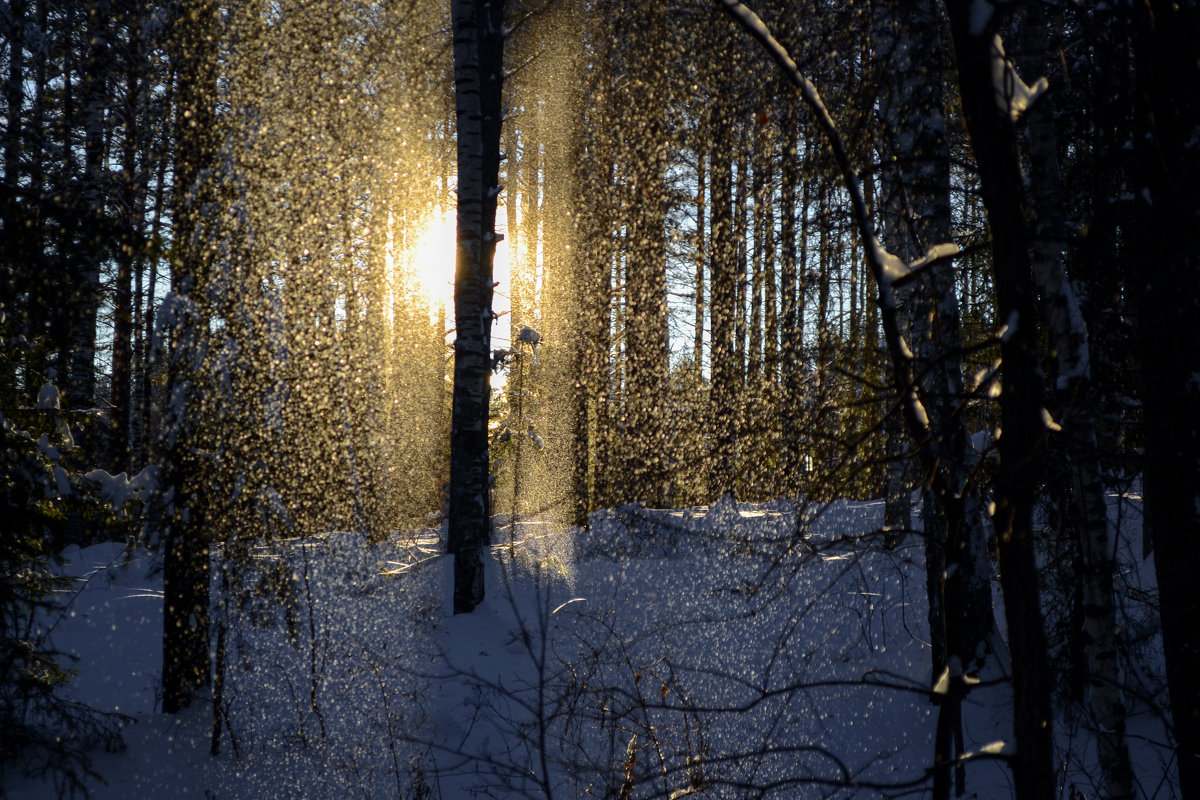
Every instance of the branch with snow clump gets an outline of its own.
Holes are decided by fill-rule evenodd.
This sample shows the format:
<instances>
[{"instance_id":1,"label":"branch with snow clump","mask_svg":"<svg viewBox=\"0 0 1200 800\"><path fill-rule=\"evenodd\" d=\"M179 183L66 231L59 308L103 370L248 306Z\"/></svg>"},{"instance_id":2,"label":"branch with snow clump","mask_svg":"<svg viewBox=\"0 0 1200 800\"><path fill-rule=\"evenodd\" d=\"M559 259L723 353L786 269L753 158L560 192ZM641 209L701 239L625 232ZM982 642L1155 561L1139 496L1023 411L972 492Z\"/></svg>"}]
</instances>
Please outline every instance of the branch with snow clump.
<instances>
[{"instance_id":1,"label":"branch with snow clump","mask_svg":"<svg viewBox=\"0 0 1200 800\"><path fill-rule=\"evenodd\" d=\"M992 42L992 74L996 104L1000 111L1008 114L1013 122L1017 121L1049 87L1048 79L1040 76L1032 86L1024 83L1011 60L1007 58L1000 35L996 33Z\"/></svg>"},{"instance_id":2,"label":"branch with snow clump","mask_svg":"<svg viewBox=\"0 0 1200 800\"><path fill-rule=\"evenodd\" d=\"M542 336L535 330L527 325L522 327L516 338L516 342L521 343L527 343L536 349L537 345L541 342Z\"/></svg>"},{"instance_id":3,"label":"branch with snow clump","mask_svg":"<svg viewBox=\"0 0 1200 800\"><path fill-rule=\"evenodd\" d=\"M935 245L929 248L924 255L911 262L907 263L899 257L885 250L876 238L871 242L876 256L881 265L883 277L893 285L910 279L922 270L944 259L951 258L960 252L959 246L952 243L943 243Z\"/></svg>"}]
</instances>

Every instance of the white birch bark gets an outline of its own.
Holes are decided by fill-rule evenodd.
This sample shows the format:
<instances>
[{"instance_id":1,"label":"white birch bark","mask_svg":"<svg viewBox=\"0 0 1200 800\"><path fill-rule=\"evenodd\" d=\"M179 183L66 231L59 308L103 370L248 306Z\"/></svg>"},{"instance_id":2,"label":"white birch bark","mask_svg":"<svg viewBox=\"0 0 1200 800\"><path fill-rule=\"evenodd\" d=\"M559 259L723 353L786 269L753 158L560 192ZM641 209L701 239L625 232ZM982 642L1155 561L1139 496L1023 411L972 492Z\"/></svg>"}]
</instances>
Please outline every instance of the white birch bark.
<instances>
[{"instance_id":1,"label":"white birch bark","mask_svg":"<svg viewBox=\"0 0 1200 800\"><path fill-rule=\"evenodd\" d=\"M1042 297L1043 314L1057 363L1056 394L1060 403L1060 420L1077 516L1084 616L1083 647L1088 689L1088 706L1096 729L1098 753L1108 800L1133 798L1133 775L1124 736L1126 708L1123 696L1116 640L1117 625L1113 597L1114 567L1092 400L1088 331L1078 299L1066 273L1064 208L1060 170L1056 155L1057 138L1051 105L1046 99L1031 111L1027 131L1030 185L1036 207L1032 253L1034 277ZM1046 21L1041 6L1033 3L1024 28L1024 50L1037 55L1046 51Z\"/></svg>"},{"instance_id":2,"label":"white birch bark","mask_svg":"<svg viewBox=\"0 0 1200 800\"><path fill-rule=\"evenodd\" d=\"M910 337L917 367L915 388L929 419L929 432L939 468L946 473L945 483L922 480L924 529L934 680L946 679L947 692L940 695L939 736L935 746L935 764L951 763L951 739L961 740L960 703L969 688L963 677L983 665L992 628L989 575L985 554L988 532L973 474L974 458L961 405L965 401L958 299L950 260L934 261L913 280L895 290L901 329ZM884 3L876 6L877 51L885 61L880 108L887 148L883 181L883 235L885 248L909 265L952 235L948 146L940 76L942 56L936 9L928 1L903 6ZM949 777L946 769L935 772L934 797L949 796ZM960 768L956 771L961 787L964 775Z\"/></svg>"}]
</instances>

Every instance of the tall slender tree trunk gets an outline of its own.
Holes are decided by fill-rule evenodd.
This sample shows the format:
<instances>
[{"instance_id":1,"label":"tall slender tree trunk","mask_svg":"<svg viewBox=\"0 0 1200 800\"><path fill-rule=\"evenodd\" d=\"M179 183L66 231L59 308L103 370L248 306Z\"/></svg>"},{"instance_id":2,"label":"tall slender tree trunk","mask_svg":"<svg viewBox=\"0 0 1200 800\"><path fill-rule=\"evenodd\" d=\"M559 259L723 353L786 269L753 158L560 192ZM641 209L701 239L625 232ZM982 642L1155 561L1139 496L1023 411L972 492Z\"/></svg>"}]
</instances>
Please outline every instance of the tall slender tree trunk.
<instances>
[{"instance_id":1,"label":"tall slender tree trunk","mask_svg":"<svg viewBox=\"0 0 1200 800\"><path fill-rule=\"evenodd\" d=\"M748 260L750 268L749 291L750 312L748 334L747 384L754 387L763 375L763 310L764 280L763 265L765 254L764 242L765 234L765 222L763 214L765 203L765 191L764 170L755 147L753 173L751 181L753 200L751 212L751 230L753 234L753 246ZM756 415L757 408L750 411Z\"/></svg>"},{"instance_id":2,"label":"tall slender tree trunk","mask_svg":"<svg viewBox=\"0 0 1200 800\"><path fill-rule=\"evenodd\" d=\"M740 388L745 386L747 375L747 298L749 286L747 279L749 264L748 219L750 212L749 156L743 152L735 161L737 177L734 186L733 211L733 235L736 248L734 318L734 358L739 388L737 400L739 427L743 421L742 407L743 395Z\"/></svg>"},{"instance_id":3,"label":"tall slender tree trunk","mask_svg":"<svg viewBox=\"0 0 1200 800\"><path fill-rule=\"evenodd\" d=\"M544 212L542 216L542 278L544 299L540 333L544 344L540 358L543 394L540 428L544 441L544 462L549 473L539 488L543 492L560 477L566 490L565 518L575 524L586 523L587 505L586 449L574 444L587 437L580 430L580 412L586 426L586 395L580 378L582 365L582 343L577 322L583 305L583 294L593 288L581 280L577 228L578 164L583 154L577 125L566 123L579 118L580 95L579 80L583 38L577 13L553 5L542 14L542 79L538 81L538 94L543 98L542 139L544 150ZM558 497L545 496L538 507L559 507Z\"/></svg>"},{"instance_id":4,"label":"tall slender tree trunk","mask_svg":"<svg viewBox=\"0 0 1200 800\"><path fill-rule=\"evenodd\" d=\"M183 709L210 680L209 629L209 533L207 526L200 395L204 356L204 298L209 250L203 236L202 213L213 192L212 178L206 174L215 162L215 109L217 80L214 43L218 29L218 9L211 0L193 0L183 5L175 29L173 60L175 75L180 78L175 95L175 183L172 214L176 244L171 275L171 338L167 369L168 409L160 442L165 506L160 512L164 526L164 569L163 711L174 714Z\"/></svg>"},{"instance_id":5,"label":"tall slender tree trunk","mask_svg":"<svg viewBox=\"0 0 1200 800\"><path fill-rule=\"evenodd\" d=\"M25 28L28 5L27 0L10 0L6 34L8 41L8 72L5 83L6 123L3 145L4 181L14 189L18 184L23 141L23 118L25 71Z\"/></svg>"},{"instance_id":6,"label":"tall slender tree trunk","mask_svg":"<svg viewBox=\"0 0 1200 800\"><path fill-rule=\"evenodd\" d=\"M707 180L707 148L704 143L705 137L711 134L702 122L699 137L700 144L697 154L696 217L694 297L693 360L698 370L702 368L704 349L705 289L705 262L707 257L706 238L706 205L705 196Z\"/></svg>"},{"instance_id":7,"label":"tall slender tree trunk","mask_svg":"<svg viewBox=\"0 0 1200 800\"><path fill-rule=\"evenodd\" d=\"M151 376L155 354L152 346L155 331L159 258L155 255L149 259L149 272L145 284L145 296L138 299L144 307L140 372L142 376L138 395L138 413L140 422L141 440L140 455L144 461L152 447L153 383ZM166 172L169 160L163 152L158 152L156 168L154 218L150 231L150 242L158 242L162 232L164 211L168 198L168 187ZM168 78L167 107L173 106L175 77L173 69ZM165 141L167 132L165 122L162 136Z\"/></svg>"},{"instance_id":8,"label":"tall slender tree trunk","mask_svg":"<svg viewBox=\"0 0 1200 800\"><path fill-rule=\"evenodd\" d=\"M1145 186L1137 192L1142 244L1136 287L1141 334L1144 415L1146 528L1153 540L1165 660L1182 797L1200 797L1200 597L1195 585L1200 568L1200 425L1195 424L1200 403L1200 354L1195 327L1200 315L1200 201L1195 190L1200 183L1200 12L1196 2L1152 1L1135 6L1132 12L1137 69L1138 129L1134 141Z\"/></svg>"},{"instance_id":9,"label":"tall slender tree trunk","mask_svg":"<svg viewBox=\"0 0 1200 800\"><path fill-rule=\"evenodd\" d=\"M629 204L626 255L626 397L629 427L628 479L633 500L652 506L663 505L667 498L666 432L660 403L668 388L670 344L667 323L666 264L666 183L668 160L667 124L668 86L655 50L665 37L666 6L662 0L655 0L644 10L645 27L638 26L631 47L630 80L625 90L632 116L625 150L628 186L634 200Z\"/></svg>"},{"instance_id":10,"label":"tall slender tree trunk","mask_svg":"<svg viewBox=\"0 0 1200 800\"><path fill-rule=\"evenodd\" d=\"M888 545L895 546L912 527L913 465L900 406L906 401L904 397L889 398L884 424L886 462L884 470L885 524L889 532ZM876 216L880 222L882 243L888 251L911 261L917 243L909 241L905 224L906 211L904 179L899 172L899 153L896 162L881 171ZM934 581L929 588L929 611L932 654L935 666L944 664L944 611L937 586L935 565L944 562L941 539L926 536L927 577ZM895 65L888 63L884 73L890 79L880 106L885 128L884 136L896 142L902 135L909 141L912 132L895 130L908 122L899 113L899 87L892 85L903 80ZM898 25L896 4L884 3L876 5L876 31L877 45L884 59L894 60L900 47L900 36L892 29ZM905 336L911 335L913 313L912 300L914 284L895 289L898 322ZM880 160L886 164L890 153L881 151Z\"/></svg>"},{"instance_id":11,"label":"tall slender tree trunk","mask_svg":"<svg viewBox=\"0 0 1200 800\"><path fill-rule=\"evenodd\" d=\"M986 557L987 532L978 487L973 479L975 460L961 407L966 397L962 374L959 308L952 267L947 261L933 264L895 294L900 324L916 357L918 395L928 417L928 432L944 481L922 480L929 612L935 681L945 680L947 691L936 696L941 706L934 764L950 764L961 744L961 703L969 688L964 678L983 664L992 628L991 593ZM876 7L878 46L886 59L887 88L880 104L886 137L892 142L890 163L883 180L883 237L887 249L909 264L952 236L949 161L941 82L943 52L937 10L931 0L910 4L883 4ZM949 769L938 769L934 775L934 798L950 797ZM961 789L963 771L957 770Z\"/></svg>"},{"instance_id":12,"label":"tall slender tree trunk","mask_svg":"<svg viewBox=\"0 0 1200 800\"><path fill-rule=\"evenodd\" d=\"M1073 504L1067 512L1074 519L1070 527L1078 546L1083 615L1082 645L1088 705L1094 722L1106 797L1110 800L1125 800L1134 796L1132 767L1124 736L1126 719L1116 637L1118 628L1113 597L1114 563L1095 422L1088 332L1076 292L1066 273L1067 220L1061 173L1056 153L1058 138L1051 96L1040 101L1031 111L1027 129L1030 189L1035 208L1032 246L1033 274L1042 298L1044 320L1057 364L1056 388L1065 458ZM1047 19L1043 6L1031 3L1023 28L1023 51L1031 54L1023 61L1030 70L1040 70L1045 64Z\"/></svg>"},{"instance_id":13,"label":"tall slender tree trunk","mask_svg":"<svg viewBox=\"0 0 1200 800\"><path fill-rule=\"evenodd\" d=\"M764 312L764 368L767 385L773 384L778 380L780 343L778 308L778 288L776 262L775 217L773 192L769 184L764 194L763 219L763 274L764 296L763 300ZM764 144L764 149L768 150L764 155L764 161L770 165L770 142Z\"/></svg>"},{"instance_id":14,"label":"tall slender tree trunk","mask_svg":"<svg viewBox=\"0 0 1200 800\"><path fill-rule=\"evenodd\" d=\"M497 206L502 116L503 48L504 39L503 0L453 0L451 10L454 43L457 131L458 196L455 289L455 356L451 443L450 506L447 551L455 556L454 579L454 613L470 613L484 597L484 570L481 550L490 544L490 510L487 429L489 402L493 281L492 270L496 245L495 216Z\"/></svg>"},{"instance_id":15,"label":"tall slender tree trunk","mask_svg":"<svg viewBox=\"0 0 1200 800\"><path fill-rule=\"evenodd\" d=\"M595 506L609 506L614 497L613 486L616 479L614 472L616 458L613 446L616 432L616 416L614 412L613 316L616 303L614 296L614 272L617 256L610 215L600 217L603 221L597 233L599 245L595 263L598 291L593 304L589 328L597 338L590 348L589 370L595 396L595 467L593 471ZM610 199L615 183L615 167L606 159L603 163L603 193L597 199Z\"/></svg>"},{"instance_id":16,"label":"tall slender tree trunk","mask_svg":"<svg viewBox=\"0 0 1200 800\"><path fill-rule=\"evenodd\" d=\"M1024 195L1011 108L1008 99L998 93L994 75L999 27L996 18L981 19L967 0L948 0L946 4L950 19L964 118L979 171L981 192L991 229L997 322L1003 326L1001 340L1003 391L1000 398L1001 431L998 445L1000 461L995 482L994 520L1012 664L1016 755L1012 761L1017 798L1050 800L1054 793L1052 720L1049 673L1037 570L1033 548L1033 511L1046 435L1038 360L1039 332Z\"/></svg>"},{"instance_id":17,"label":"tall slender tree trunk","mask_svg":"<svg viewBox=\"0 0 1200 800\"><path fill-rule=\"evenodd\" d=\"M4 135L2 145L4 194L0 197L0 312L3 316L0 326L8 340L14 327L27 335L31 326L28 319L17 320L13 302L31 281L31 260L22 244L28 241L28 225L34 220L17 200L14 191L20 184L22 155L25 137L23 133L25 90L25 71L24 34L26 22L27 3L22 0L13 0L9 3L7 24L4 31L8 46L8 68L4 88L4 99L6 107ZM6 392L18 388L19 361L14 357L0 360L0 384ZM34 190L42 188L35 184Z\"/></svg>"},{"instance_id":18,"label":"tall slender tree trunk","mask_svg":"<svg viewBox=\"0 0 1200 800\"><path fill-rule=\"evenodd\" d=\"M820 221L817 261L817 303L816 336L817 340L816 355L816 378L818 393L824 399L828 390L828 372L832 353L833 337L829 316L829 311L831 296L831 274L835 265L830 241L831 237L828 220L829 212L829 188L818 188L817 216Z\"/></svg>"},{"instance_id":19,"label":"tall slender tree trunk","mask_svg":"<svg viewBox=\"0 0 1200 800\"><path fill-rule=\"evenodd\" d=\"M780 232L781 340L780 379L782 394L780 406L782 463L784 472L783 487L788 495L799 492L799 448L801 372L800 348L802 340L802 327L798 313L801 300L798 290L796 217L797 211L797 189L800 179L798 166L799 122L799 102L792 92L787 99L784 123L780 199Z\"/></svg>"},{"instance_id":20,"label":"tall slender tree trunk","mask_svg":"<svg viewBox=\"0 0 1200 800\"><path fill-rule=\"evenodd\" d=\"M506 243L509 255L510 328L514 337L524 323L525 309L523 267L519 250L525 244L525 236L520 226L521 215L519 211L527 201L527 195L521 187L522 160L519 156L519 149L516 125L509 124L504 130L505 152L505 181ZM509 89L510 95L514 89L510 83ZM509 403L515 399L510 394Z\"/></svg>"},{"instance_id":21,"label":"tall slender tree trunk","mask_svg":"<svg viewBox=\"0 0 1200 800\"><path fill-rule=\"evenodd\" d=\"M145 171L138 166L140 144L138 130L141 92L142 50L136 36L126 45L128 49L125 77L125 103L121 110L125 117L121 154L122 166L118 213L121 224L122 237L116 256L117 270L114 297L114 320L110 393L110 404L113 421L113 446L111 452L111 471L115 473L130 470L133 451L131 424L132 418L132 384L134 361L134 273L138 268L143 216L142 206L145 198ZM136 15L129 18L131 29L138 30Z\"/></svg>"},{"instance_id":22,"label":"tall slender tree trunk","mask_svg":"<svg viewBox=\"0 0 1200 800\"><path fill-rule=\"evenodd\" d=\"M722 133L718 133L711 151L710 195L711 201L711 234L709 243L711 292L710 313L711 324L710 349L712 400L715 434L715 448L709 480L710 493L714 499L734 491L737 456L737 430L736 401L740 380L734 349L737 269L737 244L734 238L732 164L728 142L724 141ZM721 112L714 115L714 131L727 131Z\"/></svg>"},{"instance_id":23,"label":"tall slender tree trunk","mask_svg":"<svg viewBox=\"0 0 1200 800\"><path fill-rule=\"evenodd\" d=\"M524 326L536 329L544 336L547 332L540 329L546 320L547 306L545 271L540 255L547 250L543 233L543 209L547 187L546 161L543 152L544 134L549 127L543 125L542 103L536 86L522 86L526 108L520 119L524 123L520 132L522 144L520 163L521 180L519 237L522 244L518 258L510 259L512 312L510 319L510 336L516 337ZM513 363L517 373L507 386L510 408L516 410L516 420L512 429L516 437L513 452L513 512L523 503L522 485L535 461L525 446L528 430L526 420L536 415L537 409L524 402L523 394L529 394L529 385L522 376L532 378L531 383L541 383L541 370L535 370L531 352L513 339L510 348L516 354ZM539 291L539 271L543 277Z\"/></svg>"},{"instance_id":24,"label":"tall slender tree trunk","mask_svg":"<svg viewBox=\"0 0 1200 800\"><path fill-rule=\"evenodd\" d=\"M105 141L105 108L107 97L107 73L109 66L109 2L102 0L87 9L88 50L83 72L84 136L84 167L80 200L81 214L78 254L77 296L72 308L71 327L71 355L69 364L68 397L71 407L76 410L91 407L95 401L95 365L97 317L100 304L100 271L106 243L101 223L106 213L106 196L104 175Z\"/></svg>"}]
</instances>

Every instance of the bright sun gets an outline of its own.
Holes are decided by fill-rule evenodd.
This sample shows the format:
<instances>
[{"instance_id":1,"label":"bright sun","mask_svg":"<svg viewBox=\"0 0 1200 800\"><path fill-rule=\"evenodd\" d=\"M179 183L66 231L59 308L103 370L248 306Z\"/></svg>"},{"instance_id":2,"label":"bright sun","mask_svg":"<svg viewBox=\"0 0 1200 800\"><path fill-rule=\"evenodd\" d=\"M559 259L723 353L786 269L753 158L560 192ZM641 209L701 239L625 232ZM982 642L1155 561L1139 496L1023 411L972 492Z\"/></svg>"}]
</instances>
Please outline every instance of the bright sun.
<instances>
[{"instance_id":1,"label":"bright sun","mask_svg":"<svg viewBox=\"0 0 1200 800\"><path fill-rule=\"evenodd\" d=\"M418 243L414 259L416 275L422 291L429 299L432 305L448 304L453 296L453 283L456 247L455 213L452 209L434 215Z\"/></svg>"},{"instance_id":2,"label":"bright sun","mask_svg":"<svg viewBox=\"0 0 1200 800\"><path fill-rule=\"evenodd\" d=\"M432 312L444 307L447 321L453 319L454 276L456 252L456 217L454 208L434 213L428 225L418 240L412 262L421 292L429 299ZM493 265L493 274L498 286L493 308L499 316L497 321L504 330L500 335L507 336L506 328L508 301L506 288L509 280L508 247L506 240L502 237L496 249ZM504 234L505 217L502 206L497 216L498 233Z\"/></svg>"}]
</instances>

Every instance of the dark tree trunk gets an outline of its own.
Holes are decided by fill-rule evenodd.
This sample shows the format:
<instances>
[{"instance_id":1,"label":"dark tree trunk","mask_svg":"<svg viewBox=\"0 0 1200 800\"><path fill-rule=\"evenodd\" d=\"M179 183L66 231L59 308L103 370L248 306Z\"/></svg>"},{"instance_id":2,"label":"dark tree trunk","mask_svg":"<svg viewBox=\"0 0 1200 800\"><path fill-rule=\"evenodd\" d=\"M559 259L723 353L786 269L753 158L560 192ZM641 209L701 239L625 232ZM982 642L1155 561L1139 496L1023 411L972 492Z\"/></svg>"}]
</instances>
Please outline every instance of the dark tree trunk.
<instances>
[{"instance_id":1,"label":"dark tree trunk","mask_svg":"<svg viewBox=\"0 0 1200 800\"><path fill-rule=\"evenodd\" d=\"M454 0L452 4L457 121L458 204L455 291L455 356L451 445L450 507L447 550L455 556L454 581L454 613L469 613L484 599L483 548L490 544L490 508L487 427L489 410L492 307L492 268L496 246L495 215L497 205L502 115L503 47L504 40L503 1Z\"/></svg>"},{"instance_id":2,"label":"dark tree trunk","mask_svg":"<svg viewBox=\"0 0 1200 800\"><path fill-rule=\"evenodd\" d=\"M71 352L67 393L71 408L78 410L91 407L95 402L95 363L97 316L100 304L100 272L102 259L109 240L104 231L107 192L104 161L106 148L105 115L109 61L109 3L103 0L87 9L88 50L83 73L83 136L84 167L80 201L79 236L77 251L76 302L72 304L71 331Z\"/></svg>"},{"instance_id":3,"label":"dark tree trunk","mask_svg":"<svg viewBox=\"0 0 1200 800\"><path fill-rule=\"evenodd\" d=\"M831 238L830 225L827 220L830 210L828 199L829 188L818 188L817 213L820 224L817 260L817 303L816 336L817 340L816 367L816 379L819 396L825 399L828 388L828 374L832 353L834 335L830 325L829 314L831 287L831 273L835 266L830 243Z\"/></svg>"},{"instance_id":4,"label":"dark tree trunk","mask_svg":"<svg viewBox=\"0 0 1200 800\"><path fill-rule=\"evenodd\" d=\"M758 385L763 375L763 324L764 266L765 250L763 242L765 235L764 211L766 190L763 165L756 146L753 159L751 226L754 242L749 258L750 272L748 287L750 311L748 333L747 383L752 387Z\"/></svg>"},{"instance_id":5,"label":"dark tree trunk","mask_svg":"<svg viewBox=\"0 0 1200 800\"><path fill-rule=\"evenodd\" d=\"M995 526L1012 664L1016 753L1013 762L1016 796L1022 800L1048 799L1055 796L1050 681L1033 543L1033 511L1046 435L1038 357L1040 342L1021 173L1009 100L998 93L993 74L998 36L994 18L981 26L972 26L970 1L947 0L964 116L979 171L982 196L992 234L993 272L997 299L996 320L1002 326L1001 347L1003 390L1000 400L1001 432L998 445L1000 461L995 484Z\"/></svg>"},{"instance_id":6,"label":"dark tree trunk","mask_svg":"<svg viewBox=\"0 0 1200 800\"><path fill-rule=\"evenodd\" d=\"M15 299L25 292L30 282L31 254L26 245L33 217L17 199L16 191L21 179L21 157L24 149L23 118L25 71L24 35L27 5L23 0L13 0L9 3L7 24L4 31L8 46L8 73L5 80L4 99L6 107L3 144L3 180L0 184L0 333L8 344L19 333L29 337L32 332L28 312L23 311L18 319ZM17 354L0 359L0 394L17 391L19 364ZM4 395L3 400L11 401L16 399Z\"/></svg>"},{"instance_id":7,"label":"dark tree trunk","mask_svg":"<svg viewBox=\"0 0 1200 800\"><path fill-rule=\"evenodd\" d=\"M644 11L645 27L638 27L631 44L631 77L626 99L635 115L626 148L628 189L634 199L629 205L626 262L626 398L628 417L630 499L653 507L665 504L667 492L666 433L661 401L666 395L669 376L669 337L667 323L666 262L667 253L666 220L667 127L668 87L655 49L664 37L665 3L655 0Z\"/></svg>"},{"instance_id":8,"label":"dark tree trunk","mask_svg":"<svg viewBox=\"0 0 1200 800\"><path fill-rule=\"evenodd\" d=\"M797 189L800 179L798 166L799 104L793 92L787 99L784 125L780 199L780 259L779 266L781 301L780 318L780 379L782 394L780 406L781 458L784 474L782 486L787 494L792 495L799 491L800 379L802 333L799 315L800 295L798 291L796 218L797 210Z\"/></svg>"},{"instance_id":9,"label":"dark tree trunk","mask_svg":"<svg viewBox=\"0 0 1200 800\"><path fill-rule=\"evenodd\" d=\"M705 201L707 148L703 145L704 137L711 134L702 123L700 131L701 144L697 153L697 175L695 253L693 351L693 359L697 369L702 369L704 349L705 286L705 262L707 255L705 230L706 222L706 205Z\"/></svg>"},{"instance_id":10,"label":"dark tree trunk","mask_svg":"<svg viewBox=\"0 0 1200 800\"><path fill-rule=\"evenodd\" d=\"M26 0L12 0L9 4L8 23L5 33L8 40L8 74L5 81L6 125L3 143L4 181L8 188L14 189L18 186L23 145L23 117L25 70L24 35L25 31L27 4Z\"/></svg>"},{"instance_id":11,"label":"dark tree trunk","mask_svg":"<svg viewBox=\"0 0 1200 800\"><path fill-rule=\"evenodd\" d=\"M111 457L111 471L117 473L131 470L132 442L131 429L133 364L134 360L134 297L133 288L134 272L138 267L145 187L144 171L138 168L139 146L138 134L141 88L141 49L135 36L126 46L125 101L121 110L125 118L121 153L122 165L118 212L122 236L116 256L117 268L113 313L114 317L110 403L113 425ZM138 29L132 18L130 28Z\"/></svg>"},{"instance_id":12,"label":"dark tree trunk","mask_svg":"<svg viewBox=\"0 0 1200 800\"><path fill-rule=\"evenodd\" d=\"M734 490L734 473L737 456L736 399L740 382L740 370L736 365L734 348L737 269L737 245L734 238L732 164L728 142L718 137L711 151L710 193L711 203L711 234L709 244L710 259L711 300L709 308L711 321L710 352L713 418L715 449L709 481L710 495L715 499ZM719 114L713 127L717 130L726 130Z\"/></svg>"},{"instance_id":13,"label":"dark tree trunk","mask_svg":"<svg viewBox=\"0 0 1200 800\"><path fill-rule=\"evenodd\" d=\"M209 546L200 423L204 321L202 313L208 249L200 234L203 204L212 196L211 179L204 176L215 160L214 144L216 75L215 52L212 44L218 24L218 9L210 0L197 0L183 5L175 29L173 60L177 77L175 119L175 189L173 213L176 247L172 270L172 322L167 381L168 412L160 445L163 471L162 486L168 505L160 511L163 526L164 576L163 711L177 714L210 679L209 632Z\"/></svg>"},{"instance_id":14,"label":"dark tree trunk","mask_svg":"<svg viewBox=\"0 0 1200 800\"><path fill-rule=\"evenodd\" d=\"M734 323L734 353L733 358L738 380L737 421L740 427L742 420L742 401L740 389L745 386L747 374L747 334L748 254L748 216L750 212L750 185L748 177L749 156L744 153L735 160L737 176L734 188L733 210L733 237L735 244L735 276Z\"/></svg>"},{"instance_id":15,"label":"dark tree trunk","mask_svg":"<svg viewBox=\"0 0 1200 800\"><path fill-rule=\"evenodd\" d=\"M1118 626L1113 598L1114 564L1096 428L1089 337L1075 288L1066 273L1067 218L1061 172L1057 156L1058 138L1051 95L1031 109L1027 132L1030 190L1035 208L1032 247L1034 276L1040 292L1049 345L1056 358L1056 389L1061 427L1059 452L1065 462L1058 473L1068 476L1070 507L1065 510L1078 555L1073 565L1082 598L1082 623L1070 633L1081 640L1082 660L1075 668L1084 673L1088 689L1088 704L1096 730L1098 752L1107 800L1127 800L1134 796L1134 779L1124 735L1126 722L1117 641ZM1047 18L1043 5L1030 3L1023 29L1023 51L1030 54L1024 61L1033 71L1047 67Z\"/></svg>"},{"instance_id":16,"label":"dark tree trunk","mask_svg":"<svg viewBox=\"0 0 1200 800\"><path fill-rule=\"evenodd\" d=\"M145 285L145 297L138 297L145 309L142 330L143 349L141 353L141 380L138 395L138 412L141 435L141 455L143 460L152 447L153 411L153 388L152 373L154 362L153 342L156 322L156 303L155 290L158 280L159 258L155 255L149 259L149 270ZM163 210L167 202L168 190L166 175L168 160L161 152L158 157L155 185L154 219L150 232L150 242L157 242L161 234L163 222ZM171 105L174 77L173 71L168 80L167 106ZM165 123L163 133L166 139Z\"/></svg>"},{"instance_id":17,"label":"dark tree trunk","mask_svg":"<svg viewBox=\"0 0 1200 800\"><path fill-rule=\"evenodd\" d=\"M1144 247L1136 282L1143 353L1146 528L1152 538L1160 601L1164 649L1182 797L1200 798L1200 600L1195 584L1200 570L1200 425L1196 424L1200 400L1200 347L1195 327L1200 316L1200 126L1200 10L1196 2L1176 3L1152 0L1133 11L1139 108L1137 146L1144 185L1136 193Z\"/></svg>"},{"instance_id":18,"label":"dark tree trunk","mask_svg":"<svg viewBox=\"0 0 1200 800\"><path fill-rule=\"evenodd\" d=\"M762 223L763 231L763 262L762 266L764 291L763 304L763 325L764 345L763 358L766 383L771 384L778 380L779 356L778 287L777 283L774 196L772 183L769 179L773 160L772 128L764 128L762 139L762 167L768 178L767 185L763 193Z\"/></svg>"},{"instance_id":19,"label":"dark tree trunk","mask_svg":"<svg viewBox=\"0 0 1200 800\"><path fill-rule=\"evenodd\" d=\"M946 261L933 264L896 293L898 315L916 358L917 389L928 418L930 444L945 480L925 481L923 511L934 677L947 679L948 690L940 696L939 730L934 763L948 764L954 759L954 742L961 739L961 702L969 688L963 677L977 671L984 661L992 628L991 594L985 557L987 534L966 423L960 408L967 400L962 373L958 302L951 265ZM908 264L952 237L949 156L941 81L943 54L937 10L931 0L918 3L877 6L877 36L885 59L885 93L879 107L891 156L883 176L883 234L885 247ZM934 798L947 798L950 792L949 769L939 769L934 776Z\"/></svg>"}]
</instances>

